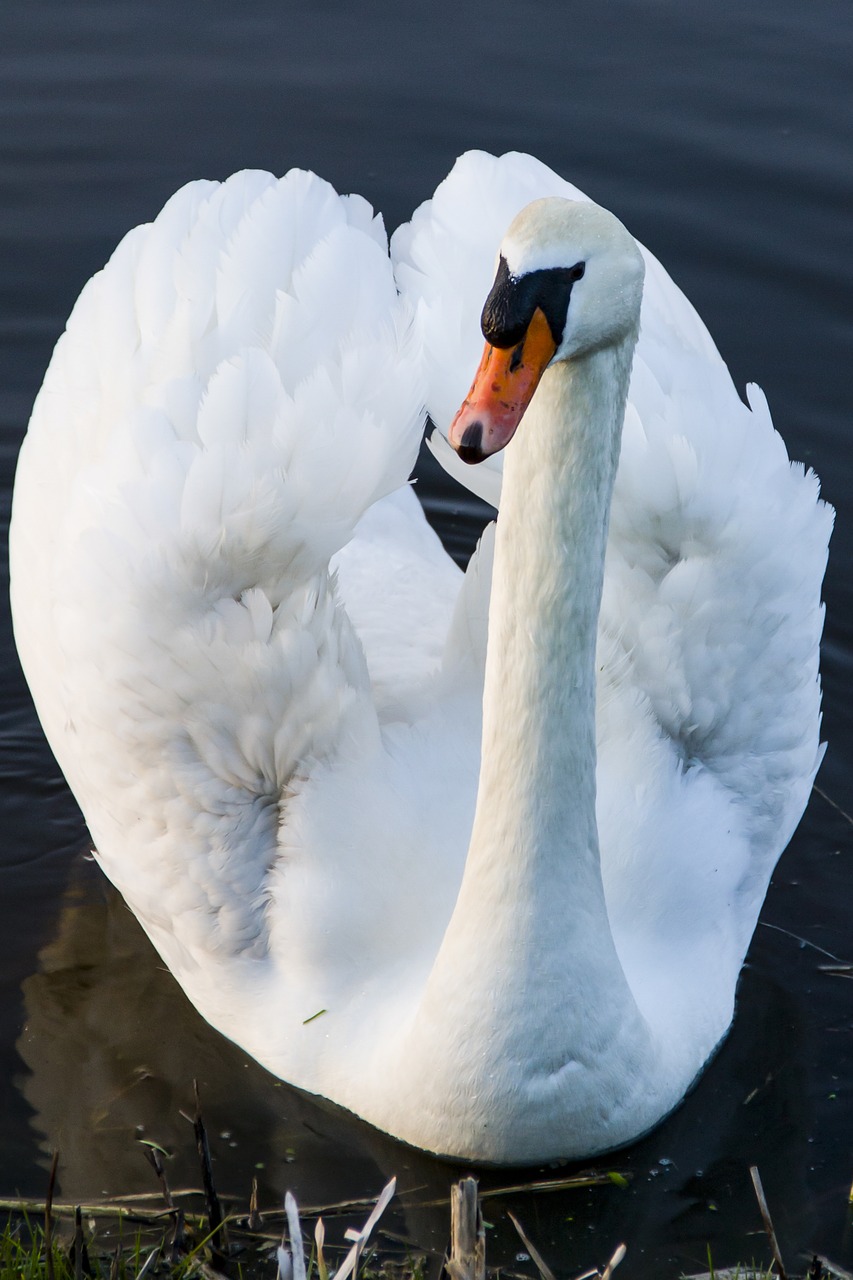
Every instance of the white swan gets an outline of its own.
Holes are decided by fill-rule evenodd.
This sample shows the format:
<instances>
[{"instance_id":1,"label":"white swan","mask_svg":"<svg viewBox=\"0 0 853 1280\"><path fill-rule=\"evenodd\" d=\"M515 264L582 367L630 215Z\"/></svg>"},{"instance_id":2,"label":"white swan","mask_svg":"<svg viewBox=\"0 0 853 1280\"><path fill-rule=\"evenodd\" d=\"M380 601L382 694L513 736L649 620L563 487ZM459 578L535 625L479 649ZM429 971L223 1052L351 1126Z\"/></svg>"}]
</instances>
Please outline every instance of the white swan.
<instances>
[{"instance_id":1,"label":"white swan","mask_svg":"<svg viewBox=\"0 0 853 1280\"><path fill-rule=\"evenodd\" d=\"M813 475L790 463L757 389L743 406L701 321L657 263L608 215L530 157L468 154L394 242L399 299L380 222L360 197L341 198L312 174L246 174L184 188L151 225L134 230L83 292L53 357L20 458L11 539L16 640L46 733L88 820L100 861L199 1010L274 1072L428 1151L477 1160L518 1163L590 1154L632 1140L676 1105L731 1023L736 980L774 864L803 810L819 760L819 593L831 520ZM501 514L462 579L430 532L406 483L419 441L422 393L445 433L476 365L478 318L502 247L486 327L527 377L536 341L544 374L507 457ZM472 457L500 445L513 426L480 385L451 433ZM470 469L439 442L446 464L496 501L501 477L493 459ZM626 408L646 257L641 336Z\"/></svg>"}]
</instances>

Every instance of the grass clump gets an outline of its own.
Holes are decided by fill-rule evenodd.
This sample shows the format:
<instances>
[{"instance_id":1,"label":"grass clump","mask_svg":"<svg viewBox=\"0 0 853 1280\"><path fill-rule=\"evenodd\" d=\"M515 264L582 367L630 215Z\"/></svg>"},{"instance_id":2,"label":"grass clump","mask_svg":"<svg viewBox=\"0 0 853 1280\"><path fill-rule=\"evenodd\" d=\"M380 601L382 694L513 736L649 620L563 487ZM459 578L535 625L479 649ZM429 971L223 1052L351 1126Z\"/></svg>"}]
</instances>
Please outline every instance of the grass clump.
<instances>
[{"instance_id":1,"label":"grass clump","mask_svg":"<svg viewBox=\"0 0 853 1280\"><path fill-rule=\"evenodd\" d=\"M54 1280L75 1280L75 1272L73 1263L66 1253L53 1243L48 1250L41 1227L31 1225L26 1216L16 1220L10 1217L0 1235L0 1280L45 1280L52 1273Z\"/></svg>"}]
</instances>

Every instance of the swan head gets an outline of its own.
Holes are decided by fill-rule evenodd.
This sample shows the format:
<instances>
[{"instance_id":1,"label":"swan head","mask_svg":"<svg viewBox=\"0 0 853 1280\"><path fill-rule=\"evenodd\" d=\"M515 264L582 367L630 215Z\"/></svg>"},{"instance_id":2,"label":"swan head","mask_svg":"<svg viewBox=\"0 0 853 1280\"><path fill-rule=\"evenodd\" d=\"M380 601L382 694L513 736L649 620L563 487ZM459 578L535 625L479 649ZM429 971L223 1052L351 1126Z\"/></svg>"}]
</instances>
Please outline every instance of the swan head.
<instances>
[{"instance_id":1,"label":"swan head","mask_svg":"<svg viewBox=\"0 0 853 1280\"><path fill-rule=\"evenodd\" d=\"M475 463L507 446L547 368L559 362L574 360L608 347L637 339L645 263L636 242L614 215L592 203L549 197L530 203L514 219L501 243L494 283L483 308L481 326L487 342L472 388L450 427L449 441L465 462Z\"/></svg>"}]
</instances>

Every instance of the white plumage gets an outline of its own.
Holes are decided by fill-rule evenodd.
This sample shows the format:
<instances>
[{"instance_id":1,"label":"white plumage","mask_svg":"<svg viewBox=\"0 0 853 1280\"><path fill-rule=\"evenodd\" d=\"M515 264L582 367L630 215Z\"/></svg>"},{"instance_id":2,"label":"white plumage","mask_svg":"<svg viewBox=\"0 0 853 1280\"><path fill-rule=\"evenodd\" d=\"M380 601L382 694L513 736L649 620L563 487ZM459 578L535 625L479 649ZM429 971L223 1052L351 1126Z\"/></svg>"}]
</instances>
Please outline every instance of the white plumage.
<instances>
[{"instance_id":1,"label":"white plumage","mask_svg":"<svg viewBox=\"0 0 853 1280\"><path fill-rule=\"evenodd\" d=\"M502 235L523 205L546 194L586 199L532 157L469 154L394 240L391 269L382 222L359 196L341 197L314 175L245 173L180 190L152 224L132 231L78 300L37 400L18 470L11 537L13 607L18 648L50 743L86 816L100 861L201 1013L275 1072L415 1144L450 1155L508 1162L587 1154L634 1138L676 1104L731 1022L735 983L773 867L803 810L819 760L819 595L833 513L819 501L817 479L789 460L757 387L745 407L697 314L650 253L612 509L597 644L597 821L606 909L587 905L584 883L563 889L559 849L515 882L514 848L495 848L496 887L483 876L460 894L477 799L493 529L463 578L445 555L406 483L419 445L424 401L442 433L465 394L481 345L478 322ZM438 459L475 491L500 502L500 462L467 469L438 435ZM534 771L528 786L538 816L550 781ZM569 549L545 548L531 575L543 575ZM547 410L545 380L527 417Z\"/></svg>"}]
</instances>

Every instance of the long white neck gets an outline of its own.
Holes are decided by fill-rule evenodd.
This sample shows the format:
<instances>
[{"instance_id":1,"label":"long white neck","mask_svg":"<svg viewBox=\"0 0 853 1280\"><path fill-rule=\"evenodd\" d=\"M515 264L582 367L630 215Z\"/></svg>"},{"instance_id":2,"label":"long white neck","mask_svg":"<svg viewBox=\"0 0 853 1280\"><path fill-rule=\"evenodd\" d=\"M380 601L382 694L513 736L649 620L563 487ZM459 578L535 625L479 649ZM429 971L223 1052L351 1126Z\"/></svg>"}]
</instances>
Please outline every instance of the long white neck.
<instances>
[{"instance_id":1,"label":"long white neck","mask_svg":"<svg viewBox=\"0 0 853 1280\"><path fill-rule=\"evenodd\" d=\"M602 951L612 952L601 879L595 808L595 653L610 503L618 458L633 342L548 369L507 456L495 552L484 697L483 751L476 813L462 888L451 929L478 927L491 938L504 934L500 946L518 964L526 947L535 951L537 982L548 965L553 980L564 986L568 959L575 974L580 962L601 975ZM607 974L607 990L612 999L612 974Z\"/></svg>"},{"instance_id":2,"label":"long white neck","mask_svg":"<svg viewBox=\"0 0 853 1280\"><path fill-rule=\"evenodd\" d=\"M421 1031L430 1027L455 1065L459 1087L482 1093L486 1125L490 1090L518 1097L519 1125L549 1124L551 1094L568 1087L588 1094L589 1108L610 1108L616 1131L636 1079L648 1072L653 1057L646 1025L638 1011L611 939L601 877L595 809L595 651L609 513L634 341L549 368L507 453L496 543L485 682L482 764L474 825L460 893L416 1018ZM480 1063L465 1060L468 1039L481 1048ZM541 1096L540 1121L533 1120Z\"/></svg>"},{"instance_id":3,"label":"long white neck","mask_svg":"<svg viewBox=\"0 0 853 1280\"><path fill-rule=\"evenodd\" d=\"M496 539L485 681L482 764L476 813L465 880L495 877L524 896L543 895L537 929L555 927L557 940L567 936L567 899L577 903L577 893L601 903L595 804L595 651L610 503L618 455L631 350L609 348L581 361L557 364L547 372L507 457Z\"/></svg>"}]
</instances>

